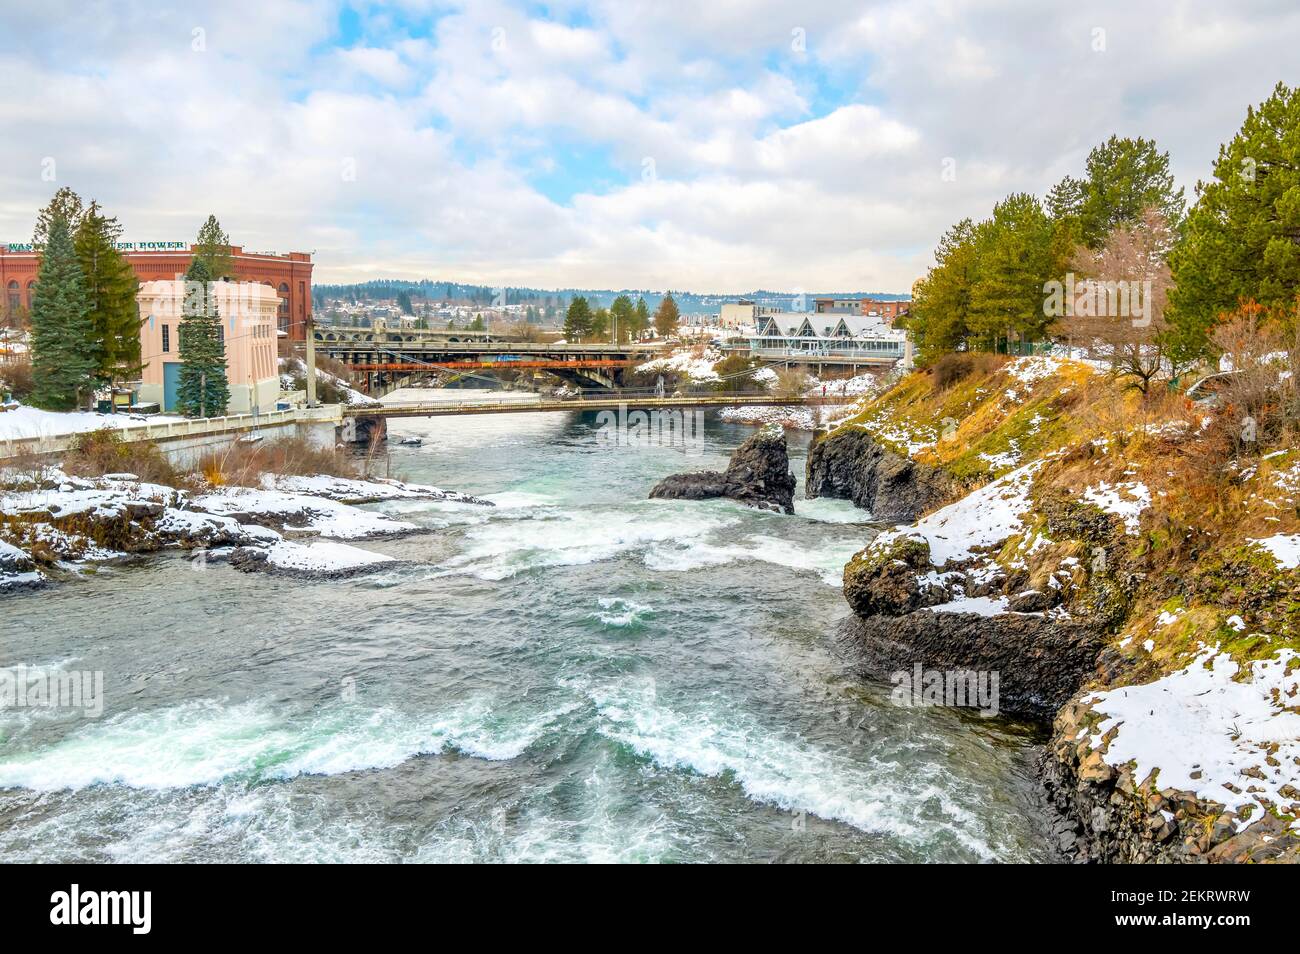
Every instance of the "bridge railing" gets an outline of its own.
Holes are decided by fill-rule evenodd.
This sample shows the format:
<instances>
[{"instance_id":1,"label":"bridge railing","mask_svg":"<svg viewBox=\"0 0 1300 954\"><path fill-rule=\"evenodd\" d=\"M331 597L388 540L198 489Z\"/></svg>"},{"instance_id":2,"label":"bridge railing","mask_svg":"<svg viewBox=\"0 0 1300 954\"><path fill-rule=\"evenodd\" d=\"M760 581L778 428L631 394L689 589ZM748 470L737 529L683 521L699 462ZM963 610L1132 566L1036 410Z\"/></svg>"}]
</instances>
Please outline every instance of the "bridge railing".
<instances>
[{"instance_id":1,"label":"bridge railing","mask_svg":"<svg viewBox=\"0 0 1300 954\"><path fill-rule=\"evenodd\" d=\"M323 405L313 408L303 407L269 411L256 414L243 414L204 418L191 418L134 424L116 427L109 421L104 422L106 427L113 427L125 442L178 439L186 437L242 431L291 423L324 422L341 422L343 414L340 405ZM31 455L62 453L72 448L85 432L76 433L46 434L0 440L0 459Z\"/></svg>"}]
</instances>

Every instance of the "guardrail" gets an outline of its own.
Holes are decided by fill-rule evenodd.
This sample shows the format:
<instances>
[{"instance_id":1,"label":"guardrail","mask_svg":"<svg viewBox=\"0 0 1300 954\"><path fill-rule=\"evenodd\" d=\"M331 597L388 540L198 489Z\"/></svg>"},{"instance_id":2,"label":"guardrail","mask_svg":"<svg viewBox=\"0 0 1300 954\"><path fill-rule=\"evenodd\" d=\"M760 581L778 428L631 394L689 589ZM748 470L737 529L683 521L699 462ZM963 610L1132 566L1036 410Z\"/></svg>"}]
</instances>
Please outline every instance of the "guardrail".
<instances>
[{"instance_id":1,"label":"guardrail","mask_svg":"<svg viewBox=\"0 0 1300 954\"><path fill-rule=\"evenodd\" d=\"M314 408L303 407L249 414L152 422L114 428L125 442L158 441L205 435L254 430L260 428L292 423L329 422L337 424L342 422L341 405L322 405ZM0 459L31 455L42 455L67 451L84 432L26 437L0 440ZM106 421L105 427L115 427Z\"/></svg>"}]
</instances>

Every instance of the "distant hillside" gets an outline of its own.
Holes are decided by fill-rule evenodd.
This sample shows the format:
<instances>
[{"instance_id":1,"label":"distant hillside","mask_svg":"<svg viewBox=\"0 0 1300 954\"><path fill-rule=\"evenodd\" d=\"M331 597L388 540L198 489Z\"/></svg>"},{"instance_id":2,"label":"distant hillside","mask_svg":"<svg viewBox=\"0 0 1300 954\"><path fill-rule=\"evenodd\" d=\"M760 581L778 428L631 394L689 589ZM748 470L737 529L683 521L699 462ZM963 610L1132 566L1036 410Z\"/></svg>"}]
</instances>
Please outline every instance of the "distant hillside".
<instances>
[{"instance_id":1,"label":"distant hillside","mask_svg":"<svg viewBox=\"0 0 1300 954\"><path fill-rule=\"evenodd\" d=\"M498 302L499 290L495 287L447 281L382 279L352 284L319 284L314 286L313 295L318 306L327 298L343 298L360 301L395 298L399 292L406 292L415 301L466 301L487 307ZM608 307L617 296L625 294L634 300L642 296L651 310L656 309L665 292L646 289L586 289L572 288L550 289L519 287L504 289L504 304L533 304L539 306L565 306L574 297L582 295L595 307ZM760 289L732 294L706 294L683 291L672 291L683 314L715 314L722 304L743 298L763 305L790 309L796 296L791 293ZM814 291L806 294L809 299L817 297L860 298L866 297L890 300L904 300L910 298L909 294L877 292Z\"/></svg>"}]
</instances>

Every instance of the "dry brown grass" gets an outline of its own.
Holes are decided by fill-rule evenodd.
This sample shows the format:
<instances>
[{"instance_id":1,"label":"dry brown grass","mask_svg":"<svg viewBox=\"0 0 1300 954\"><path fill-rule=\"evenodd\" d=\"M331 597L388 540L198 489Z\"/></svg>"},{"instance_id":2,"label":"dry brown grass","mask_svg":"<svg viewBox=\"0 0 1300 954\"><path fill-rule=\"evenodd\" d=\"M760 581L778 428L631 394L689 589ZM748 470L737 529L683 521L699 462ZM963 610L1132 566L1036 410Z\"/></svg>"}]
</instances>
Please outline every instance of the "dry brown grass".
<instances>
[{"instance_id":1,"label":"dry brown grass","mask_svg":"<svg viewBox=\"0 0 1300 954\"><path fill-rule=\"evenodd\" d=\"M336 448L320 448L296 437L263 443L234 443L204 455L194 468L212 486L230 485L252 487L259 486L262 473L295 476L327 475L345 477L357 477L357 469L354 461Z\"/></svg>"},{"instance_id":2,"label":"dry brown grass","mask_svg":"<svg viewBox=\"0 0 1300 954\"><path fill-rule=\"evenodd\" d=\"M23 354L0 357L0 397L6 391L10 392L16 399L23 400L30 394L33 388L33 377L31 361L29 356Z\"/></svg>"},{"instance_id":3,"label":"dry brown grass","mask_svg":"<svg viewBox=\"0 0 1300 954\"><path fill-rule=\"evenodd\" d=\"M936 391L945 390L972 374L987 375L1006 362L1006 358L993 354L968 352L947 354L938 359L930 368L933 386Z\"/></svg>"},{"instance_id":4,"label":"dry brown grass","mask_svg":"<svg viewBox=\"0 0 1300 954\"><path fill-rule=\"evenodd\" d=\"M180 476L155 443L148 441L124 442L120 432L113 428L104 428L75 436L70 451L63 456L62 469L70 475L91 478L116 473L130 473L144 481L175 486Z\"/></svg>"}]
</instances>

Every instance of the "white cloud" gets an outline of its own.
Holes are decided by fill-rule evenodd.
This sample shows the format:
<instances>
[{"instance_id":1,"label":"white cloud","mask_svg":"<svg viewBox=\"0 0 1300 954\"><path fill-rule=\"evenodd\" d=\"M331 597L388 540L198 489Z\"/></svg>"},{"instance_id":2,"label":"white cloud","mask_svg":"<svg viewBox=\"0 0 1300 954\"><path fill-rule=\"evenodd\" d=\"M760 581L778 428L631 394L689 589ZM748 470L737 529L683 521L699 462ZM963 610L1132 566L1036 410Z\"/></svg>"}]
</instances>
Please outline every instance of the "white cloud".
<instances>
[{"instance_id":1,"label":"white cloud","mask_svg":"<svg viewBox=\"0 0 1300 954\"><path fill-rule=\"evenodd\" d=\"M532 9L500 0L363 6L361 36L339 36L341 0L158 4L128 0L103 8L56 0L39 7L7 10L1 41L0 239L25 241L38 207L63 183L103 202L137 238L188 238L210 210L248 247L315 250L320 280L399 275L547 285L667 286L719 290L766 287L908 290L940 233L961 216L983 216L1009 190L1045 191L1060 175L1078 171L1089 148L1113 133L1151 136L1172 153L1175 171L1188 186L1278 79L1292 79L1300 11L1284 0L1252 0L1229 7L1201 0L1155 9L1115 0L1073 10L1012 1L914 0L847 5L829 0L698 3L560 0L545 22ZM57 162L57 182L40 178L46 156ZM642 181L643 158L653 158L657 179ZM941 179L944 159L955 161L956 180ZM1097 27L1105 30L1105 50L1093 49Z\"/></svg>"}]
</instances>

